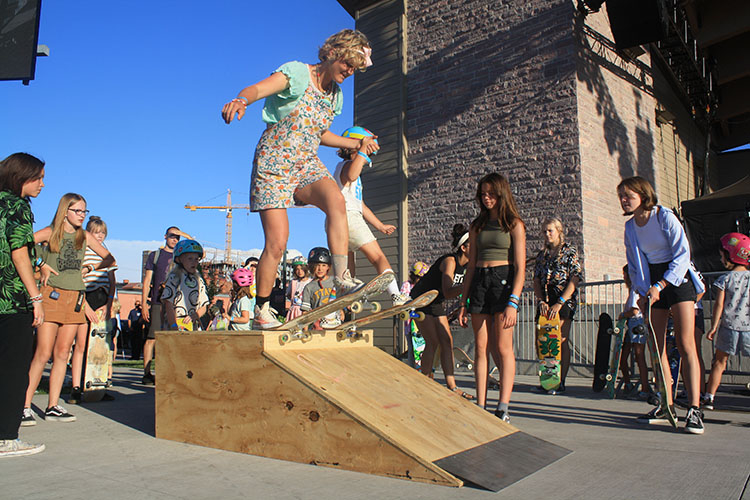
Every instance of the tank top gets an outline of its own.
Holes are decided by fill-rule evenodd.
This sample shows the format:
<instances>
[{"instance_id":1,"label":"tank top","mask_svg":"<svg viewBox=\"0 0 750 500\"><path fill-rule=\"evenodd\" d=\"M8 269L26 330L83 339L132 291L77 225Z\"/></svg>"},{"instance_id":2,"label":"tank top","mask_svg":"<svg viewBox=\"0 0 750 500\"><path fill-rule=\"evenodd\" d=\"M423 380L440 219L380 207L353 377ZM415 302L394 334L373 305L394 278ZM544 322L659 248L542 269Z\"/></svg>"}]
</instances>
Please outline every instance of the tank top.
<instances>
[{"instance_id":1,"label":"tank top","mask_svg":"<svg viewBox=\"0 0 750 500\"><path fill-rule=\"evenodd\" d=\"M363 191L361 177L359 177L347 186L344 185L341 179L342 170L348 161L345 160L338 163L334 173L334 178L342 192L343 198L344 196L347 211L353 211L362 213L363 209L362 210Z\"/></svg>"},{"instance_id":2,"label":"tank top","mask_svg":"<svg viewBox=\"0 0 750 500\"><path fill-rule=\"evenodd\" d=\"M477 261L510 261L512 246L512 241L510 233L503 230L497 220L490 220L478 234L476 242L477 248Z\"/></svg>"},{"instance_id":3,"label":"tank top","mask_svg":"<svg viewBox=\"0 0 750 500\"><path fill-rule=\"evenodd\" d=\"M451 253L442 256L435 261L427 272L414 286L411 291L410 296L414 298L431 290L438 290L438 295L432 303L438 303L446 300L442 288L442 272L440 268L443 261L447 258L454 258L456 267L454 273L453 286L460 286L463 282L466 271L466 267L460 265L455 253Z\"/></svg>"},{"instance_id":4,"label":"tank top","mask_svg":"<svg viewBox=\"0 0 750 500\"><path fill-rule=\"evenodd\" d=\"M47 285L65 290L85 290L85 286L83 282L81 271L86 248L85 240L82 249L75 249L75 239L76 233L71 233L63 232L63 236L61 240L59 253L54 253L50 251L49 246L42 247L42 257L44 261L60 274L59 275L51 274Z\"/></svg>"}]
</instances>

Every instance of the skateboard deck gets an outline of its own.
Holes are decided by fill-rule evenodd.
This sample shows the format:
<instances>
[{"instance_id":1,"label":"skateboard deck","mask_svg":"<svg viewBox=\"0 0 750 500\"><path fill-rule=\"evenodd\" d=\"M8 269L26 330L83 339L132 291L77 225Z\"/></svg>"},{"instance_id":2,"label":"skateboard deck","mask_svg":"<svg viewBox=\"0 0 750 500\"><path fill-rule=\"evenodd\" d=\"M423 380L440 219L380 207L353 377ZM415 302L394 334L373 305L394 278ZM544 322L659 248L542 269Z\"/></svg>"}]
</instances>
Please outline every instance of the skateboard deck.
<instances>
[{"instance_id":1,"label":"skateboard deck","mask_svg":"<svg viewBox=\"0 0 750 500\"><path fill-rule=\"evenodd\" d=\"M391 271L385 271L352 293L339 297L320 307L305 312L301 315L273 329L277 331L286 331L280 335L280 342L285 343L295 339L305 339L311 335L307 329L317 321L330 314L362 302L368 302L371 297L381 293L386 290L391 281L395 280L395 274ZM336 330L341 329L337 326Z\"/></svg>"},{"instance_id":2,"label":"skateboard deck","mask_svg":"<svg viewBox=\"0 0 750 500\"><path fill-rule=\"evenodd\" d=\"M81 399L85 402L94 402L99 401L104 397L112 355L110 348L110 341L111 333L107 328L107 322L104 318L105 312L101 309L97 313L97 321L90 324L86 342L86 346L81 385L82 394Z\"/></svg>"},{"instance_id":3,"label":"skateboard deck","mask_svg":"<svg viewBox=\"0 0 750 500\"><path fill-rule=\"evenodd\" d=\"M647 304L647 320L648 340L652 361L652 366L656 380L659 392L659 403L665 412L670 423L675 428L677 428L677 421L667 398L666 376L665 367L663 366L655 332L654 332L651 319L651 304Z\"/></svg>"},{"instance_id":4,"label":"skateboard deck","mask_svg":"<svg viewBox=\"0 0 750 500\"><path fill-rule=\"evenodd\" d=\"M536 330L536 346L538 361L538 371L542 388L547 391L559 388L561 381L561 343L560 320L559 315L552 319L548 319L545 315L540 315L537 321Z\"/></svg>"},{"instance_id":5,"label":"skateboard deck","mask_svg":"<svg viewBox=\"0 0 750 500\"><path fill-rule=\"evenodd\" d=\"M403 304L384 309L369 315L360 317L345 323L335 329L340 332L336 335L340 338L350 338L359 336L358 329L363 326L388 317L398 317L402 320L411 319L411 311L427 306L437 297L438 293L435 289L422 294L418 297ZM423 313L417 313L422 315L420 319L424 318Z\"/></svg>"},{"instance_id":6,"label":"skateboard deck","mask_svg":"<svg viewBox=\"0 0 750 500\"><path fill-rule=\"evenodd\" d=\"M177 318L177 327L179 331L193 331L194 327L192 319L189 317L185 317L181 318Z\"/></svg>"},{"instance_id":7,"label":"skateboard deck","mask_svg":"<svg viewBox=\"0 0 750 500\"><path fill-rule=\"evenodd\" d=\"M598 328L593 381L592 388L594 392L601 392L606 385L606 375L608 374L610 357L611 335L609 332L613 329L613 321L609 314L603 312L599 317L599 324Z\"/></svg>"},{"instance_id":8,"label":"skateboard deck","mask_svg":"<svg viewBox=\"0 0 750 500\"><path fill-rule=\"evenodd\" d=\"M667 334L666 341L666 348L669 365L669 370L671 374L672 382L672 391L673 397L676 397L680 378L681 358L676 342L676 338L674 332Z\"/></svg>"},{"instance_id":9,"label":"skateboard deck","mask_svg":"<svg viewBox=\"0 0 750 500\"><path fill-rule=\"evenodd\" d=\"M614 327L609 332L614 338L614 346L610 361L608 373L605 375L606 387L607 392L610 398L614 399L616 395L616 382L618 373L623 342L626 329L627 319L621 318Z\"/></svg>"},{"instance_id":10,"label":"skateboard deck","mask_svg":"<svg viewBox=\"0 0 750 500\"><path fill-rule=\"evenodd\" d=\"M473 371L474 362L472 358L462 349L458 347L454 346L453 351L456 369L465 369L469 371Z\"/></svg>"}]
</instances>

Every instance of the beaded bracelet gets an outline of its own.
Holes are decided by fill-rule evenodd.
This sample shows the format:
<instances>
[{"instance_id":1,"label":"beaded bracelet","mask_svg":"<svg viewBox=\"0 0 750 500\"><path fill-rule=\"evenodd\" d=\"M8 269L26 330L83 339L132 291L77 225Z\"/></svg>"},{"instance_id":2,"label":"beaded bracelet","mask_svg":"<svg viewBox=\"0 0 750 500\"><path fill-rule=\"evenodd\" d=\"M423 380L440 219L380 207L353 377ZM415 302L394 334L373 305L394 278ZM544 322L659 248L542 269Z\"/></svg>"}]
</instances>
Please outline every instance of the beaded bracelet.
<instances>
[{"instance_id":1,"label":"beaded bracelet","mask_svg":"<svg viewBox=\"0 0 750 500\"><path fill-rule=\"evenodd\" d=\"M246 98L241 96L233 99L232 98L232 102L239 102L243 104L246 108L249 104L249 100Z\"/></svg>"},{"instance_id":2,"label":"beaded bracelet","mask_svg":"<svg viewBox=\"0 0 750 500\"><path fill-rule=\"evenodd\" d=\"M357 152L358 155L363 157L368 164L372 163L370 157L364 153L360 151Z\"/></svg>"},{"instance_id":3,"label":"beaded bracelet","mask_svg":"<svg viewBox=\"0 0 750 500\"><path fill-rule=\"evenodd\" d=\"M31 302L34 303L40 303L43 301L43 297L41 293L40 294L30 297Z\"/></svg>"}]
</instances>

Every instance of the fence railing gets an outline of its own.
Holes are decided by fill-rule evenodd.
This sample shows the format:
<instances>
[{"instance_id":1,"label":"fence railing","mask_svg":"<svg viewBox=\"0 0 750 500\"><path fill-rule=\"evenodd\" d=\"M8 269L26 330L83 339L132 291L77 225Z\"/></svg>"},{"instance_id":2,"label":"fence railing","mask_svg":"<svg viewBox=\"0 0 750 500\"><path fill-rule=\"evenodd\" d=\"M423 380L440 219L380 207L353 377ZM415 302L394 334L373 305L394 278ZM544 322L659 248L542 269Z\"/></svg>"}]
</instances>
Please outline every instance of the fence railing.
<instances>
[{"instance_id":1,"label":"fence railing","mask_svg":"<svg viewBox=\"0 0 750 500\"><path fill-rule=\"evenodd\" d=\"M599 316L603 313L607 313L616 321L628 297L628 290L623 280L609 280L579 284L579 305L570 331L571 353L571 364L593 370L598 329ZM535 321L536 303L533 291L529 290L522 293L520 302L518 322L514 331L514 346L516 359L520 361L536 361L535 332ZM708 330L711 324L714 300L713 282L724 273L704 273L707 289L702 301L704 312L704 332ZM750 376L750 357L730 356L726 372L726 376ZM471 328L463 329L453 326L455 345L473 351L473 335ZM702 345L702 355L706 369L710 371L711 361L714 350L713 342L707 340L704 334Z\"/></svg>"}]
</instances>

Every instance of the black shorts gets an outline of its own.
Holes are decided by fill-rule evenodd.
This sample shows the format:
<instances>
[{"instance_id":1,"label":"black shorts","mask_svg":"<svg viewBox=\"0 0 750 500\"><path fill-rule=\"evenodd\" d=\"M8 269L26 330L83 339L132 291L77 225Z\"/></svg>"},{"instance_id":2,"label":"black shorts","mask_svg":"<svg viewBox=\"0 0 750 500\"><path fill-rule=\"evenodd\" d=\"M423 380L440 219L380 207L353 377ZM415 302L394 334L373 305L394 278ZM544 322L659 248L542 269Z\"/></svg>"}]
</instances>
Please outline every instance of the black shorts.
<instances>
[{"instance_id":1,"label":"black shorts","mask_svg":"<svg viewBox=\"0 0 750 500\"><path fill-rule=\"evenodd\" d=\"M96 310L107 304L108 300L108 293L107 289L101 287L91 291L86 291L86 300L90 307L94 310Z\"/></svg>"},{"instance_id":2,"label":"black shorts","mask_svg":"<svg viewBox=\"0 0 750 500\"><path fill-rule=\"evenodd\" d=\"M510 265L482 268L475 268L470 290L470 294L468 312L472 314L485 314L489 315L497 313L503 312L507 306L512 292L512 284L514 276L514 268Z\"/></svg>"},{"instance_id":3,"label":"black shorts","mask_svg":"<svg viewBox=\"0 0 750 500\"><path fill-rule=\"evenodd\" d=\"M673 305L682 302L695 302L697 297L696 290L690 276L686 273L686 280L678 287L668 283L665 289L661 290L660 295L660 299L651 306L654 309L660 309L664 310L668 309ZM662 279L669 266L669 263L661 263L657 264L649 264L649 272L652 280L652 284Z\"/></svg>"},{"instance_id":4,"label":"black shorts","mask_svg":"<svg viewBox=\"0 0 750 500\"><path fill-rule=\"evenodd\" d=\"M422 308L417 309L416 311L424 313L427 316L431 316L435 317L440 316L446 316L446 312L445 308L444 301L437 302L433 302Z\"/></svg>"}]
</instances>

